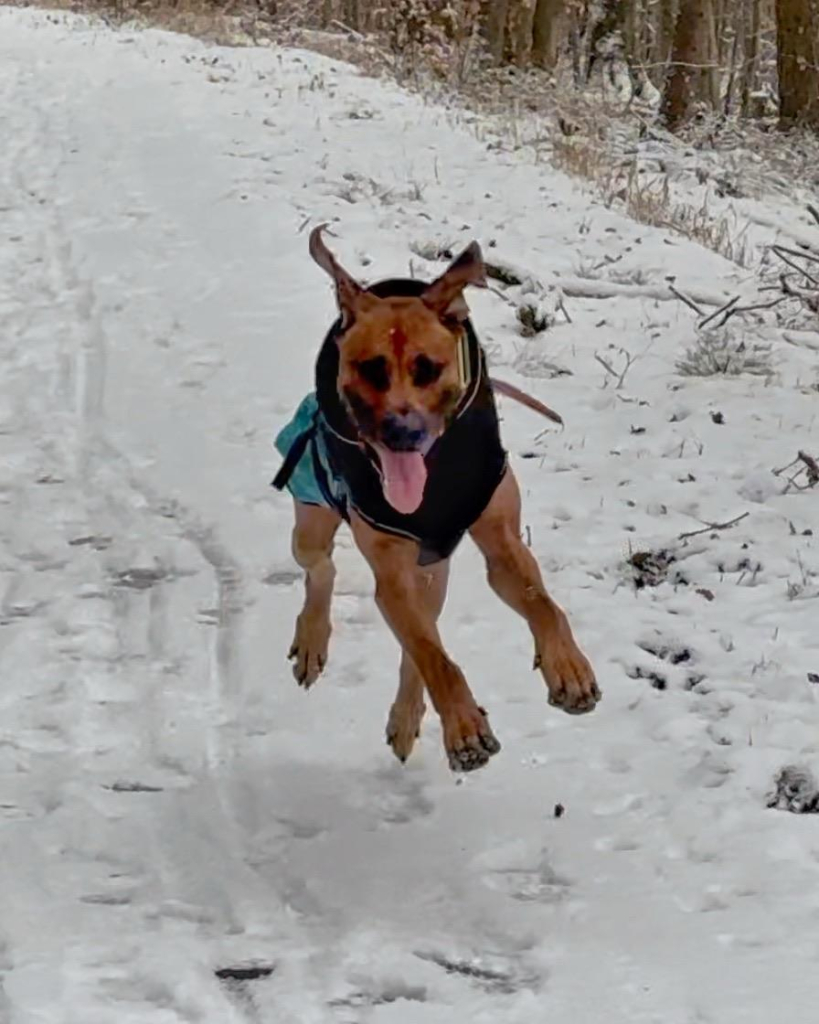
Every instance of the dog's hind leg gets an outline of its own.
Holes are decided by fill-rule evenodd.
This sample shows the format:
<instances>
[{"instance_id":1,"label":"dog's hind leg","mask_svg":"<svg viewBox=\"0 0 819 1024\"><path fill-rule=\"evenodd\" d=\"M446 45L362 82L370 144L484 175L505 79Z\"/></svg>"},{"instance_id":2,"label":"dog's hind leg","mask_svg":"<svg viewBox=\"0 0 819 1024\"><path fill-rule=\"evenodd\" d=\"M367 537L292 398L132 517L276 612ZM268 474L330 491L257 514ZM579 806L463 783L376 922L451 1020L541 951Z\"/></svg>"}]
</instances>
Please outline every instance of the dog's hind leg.
<instances>
[{"instance_id":1,"label":"dog's hind leg","mask_svg":"<svg viewBox=\"0 0 819 1024\"><path fill-rule=\"evenodd\" d=\"M601 696L591 665L576 643L566 615L547 593L536 561L521 539L521 502L519 488L512 471L508 469L485 511L469 532L486 559L489 582L496 594L527 621L535 642L535 667L540 668L549 691L550 703L570 713L583 713L593 710Z\"/></svg>"},{"instance_id":2,"label":"dog's hind leg","mask_svg":"<svg viewBox=\"0 0 819 1024\"><path fill-rule=\"evenodd\" d=\"M305 599L303 607L297 618L294 639L288 656L293 662L293 674L299 684L307 689L314 683L325 667L331 630L330 610L335 571L332 559L333 541L342 520L336 512L328 508L295 501L295 524L292 537L292 551L297 562L305 571Z\"/></svg>"},{"instance_id":3,"label":"dog's hind leg","mask_svg":"<svg viewBox=\"0 0 819 1024\"><path fill-rule=\"evenodd\" d=\"M396 756L402 763L406 761L420 732L420 728L426 708L424 701L425 686L421 674L406 651L402 650L398 691L389 714L386 732L387 741ZM419 599L437 622L445 604L449 572L449 561L442 561L426 568L418 568L418 589Z\"/></svg>"}]
</instances>

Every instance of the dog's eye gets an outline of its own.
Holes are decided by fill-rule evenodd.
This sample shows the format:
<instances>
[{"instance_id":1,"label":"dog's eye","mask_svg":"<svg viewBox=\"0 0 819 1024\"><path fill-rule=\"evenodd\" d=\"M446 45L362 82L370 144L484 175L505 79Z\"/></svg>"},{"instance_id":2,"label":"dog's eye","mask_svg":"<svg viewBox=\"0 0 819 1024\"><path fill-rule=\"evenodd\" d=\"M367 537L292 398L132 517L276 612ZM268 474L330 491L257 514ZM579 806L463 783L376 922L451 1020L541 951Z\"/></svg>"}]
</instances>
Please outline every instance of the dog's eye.
<instances>
[{"instance_id":1,"label":"dog's eye","mask_svg":"<svg viewBox=\"0 0 819 1024\"><path fill-rule=\"evenodd\" d=\"M356 364L356 368L359 374L364 381L378 391L388 391L390 384L388 361L382 355L373 358L361 361Z\"/></svg>"},{"instance_id":2,"label":"dog's eye","mask_svg":"<svg viewBox=\"0 0 819 1024\"><path fill-rule=\"evenodd\" d=\"M434 361L423 355L419 355L414 361L412 369L412 376L413 382L416 387L425 387L431 385L439 379L443 370L443 364Z\"/></svg>"}]
</instances>

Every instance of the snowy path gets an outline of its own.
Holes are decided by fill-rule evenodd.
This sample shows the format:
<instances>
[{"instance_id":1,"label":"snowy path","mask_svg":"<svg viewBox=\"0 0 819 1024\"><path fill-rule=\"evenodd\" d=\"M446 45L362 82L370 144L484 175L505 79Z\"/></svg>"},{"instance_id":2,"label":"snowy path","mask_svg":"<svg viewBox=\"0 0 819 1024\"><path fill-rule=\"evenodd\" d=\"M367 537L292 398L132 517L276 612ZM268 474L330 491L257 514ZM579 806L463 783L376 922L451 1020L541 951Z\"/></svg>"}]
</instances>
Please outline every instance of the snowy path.
<instances>
[{"instance_id":1,"label":"snowy path","mask_svg":"<svg viewBox=\"0 0 819 1024\"><path fill-rule=\"evenodd\" d=\"M736 269L713 254L607 211L550 168L486 149L480 127L310 54L213 48L162 33L114 33L79 20L0 8L0 836L0 1022L326 1024L568 1023L761 1024L815 1020L819 942L819 820L765 809L770 782L785 763L819 767L819 717L807 673L819 673L815 493L781 496L770 469L817 445L815 354L788 347L776 352L777 380L706 381L676 376L673 365L694 334L686 308L641 297L567 301L572 317L536 342L572 376L520 379L512 368L521 347L512 308L491 292L474 298L475 318L496 365L561 411L568 429L544 438L527 410L505 407L505 435L524 489L532 545L596 666L606 697L596 714L578 721L548 709L523 627L490 596L474 551L460 552L443 629L505 747L487 770L461 781L449 775L433 721L408 767L395 765L381 737L399 656L371 601L369 574L346 536L341 539L331 669L307 698L293 683L284 659L302 590L289 554L290 505L266 486L277 464L270 438L308 385L317 346L332 313L330 290L307 256L305 224L339 218L337 247L360 275L434 271L410 247L431 239L479 240L542 275L573 274L625 251L617 271L660 284L670 274L690 288L732 291ZM674 549L682 579L635 593L622 568L629 549ZM639 355L620 392L602 386L606 374L594 357L612 344ZM748 512L736 529L678 544L679 533ZM226 978L225 968L257 963L257 979Z\"/></svg>"}]
</instances>

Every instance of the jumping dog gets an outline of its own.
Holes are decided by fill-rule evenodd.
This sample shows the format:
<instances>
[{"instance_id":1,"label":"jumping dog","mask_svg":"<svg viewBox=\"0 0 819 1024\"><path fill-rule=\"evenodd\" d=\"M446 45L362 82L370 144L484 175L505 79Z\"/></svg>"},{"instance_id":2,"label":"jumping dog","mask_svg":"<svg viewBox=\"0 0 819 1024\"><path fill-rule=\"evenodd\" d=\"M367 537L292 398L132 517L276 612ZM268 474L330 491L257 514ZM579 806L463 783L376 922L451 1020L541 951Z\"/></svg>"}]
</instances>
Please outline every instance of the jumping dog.
<instances>
[{"instance_id":1,"label":"jumping dog","mask_svg":"<svg viewBox=\"0 0 819 1024\"><path fill-rule=\"evenodd\" d=\"M334 282L339 315L324 342L317 361L315 387L275 442L285 460L273 486L290 489L295 501L294 557L305 573L305 598L289 654L298 683L310 688L325 667L331 630L330 609L335 572L332 556L334 535L344 519L350 524L355 542L374 573L376 603L402 648L399 684L387 723L387 741L403 763L419 734L427 692L442 724L444 744L452 770L469 771L484 765L501 747L463 674L444 649L436 624L445 602L450 556L467 531L485 558L489 584L497 595L525 619L534 638L534 664L543 674L551 704L570 713L591 712L601 697L592 667L575 640L566 615L546 591L536 560L521 539L521 496L502 444L492 386L536 408L541 404L508 385L492 381L462 293L468 285L486 286L481 250L474 242L431 284L396 278L364 288L343 268L325 244L321 226L310 234L310 254Z\"/></svg>"}]
</instances>

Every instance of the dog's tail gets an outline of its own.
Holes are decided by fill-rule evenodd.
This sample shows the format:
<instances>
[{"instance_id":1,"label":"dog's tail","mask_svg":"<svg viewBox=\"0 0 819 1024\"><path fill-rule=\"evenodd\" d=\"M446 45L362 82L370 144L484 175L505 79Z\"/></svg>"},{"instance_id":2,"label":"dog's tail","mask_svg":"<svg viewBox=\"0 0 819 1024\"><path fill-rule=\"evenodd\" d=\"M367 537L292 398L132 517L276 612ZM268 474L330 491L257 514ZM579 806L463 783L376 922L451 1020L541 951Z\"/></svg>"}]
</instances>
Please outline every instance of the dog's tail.
<instances>
[{"instance_id":1,"label":"dog's tail","mask_svg":"<svg viewBox=\"0 0 819 1024\"><path fill-rule=\"evenodd\" d=\"M538 399L521 390L513 385L495 378L490 378L490 382L494 391L518 402L548 418L554 422L563 425L563 421L559 414L554 411Z\"/></svg>"}]
</instances>

